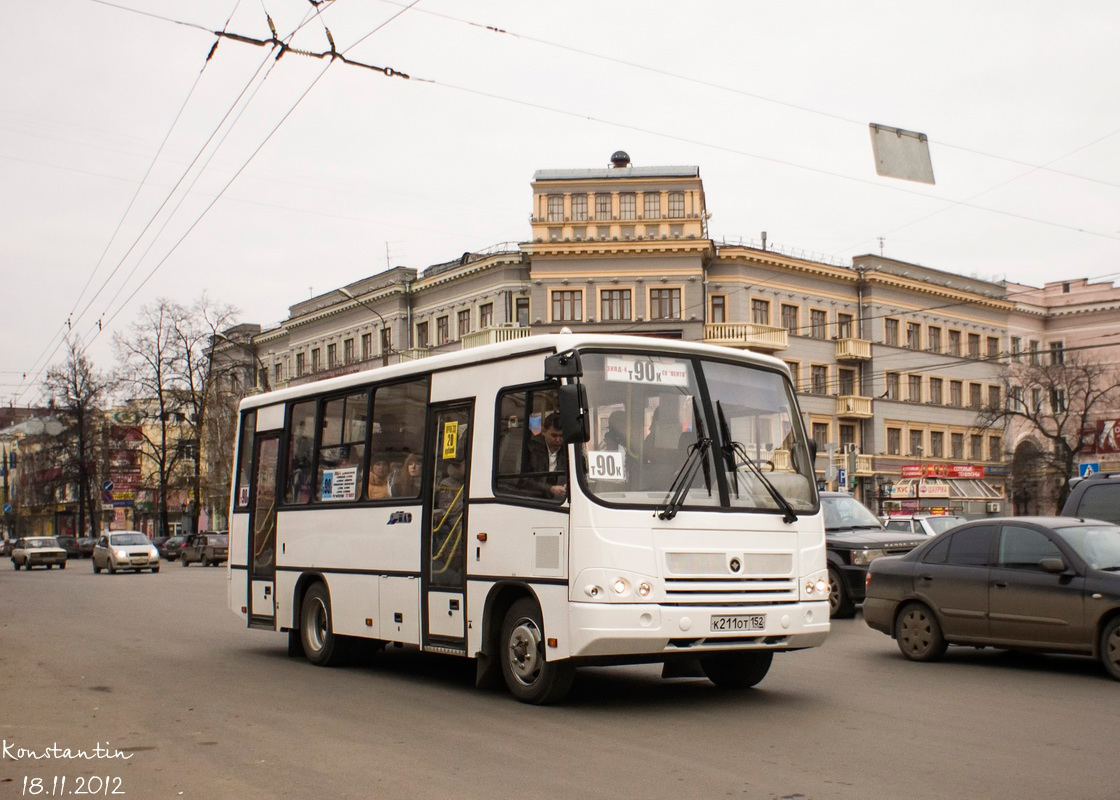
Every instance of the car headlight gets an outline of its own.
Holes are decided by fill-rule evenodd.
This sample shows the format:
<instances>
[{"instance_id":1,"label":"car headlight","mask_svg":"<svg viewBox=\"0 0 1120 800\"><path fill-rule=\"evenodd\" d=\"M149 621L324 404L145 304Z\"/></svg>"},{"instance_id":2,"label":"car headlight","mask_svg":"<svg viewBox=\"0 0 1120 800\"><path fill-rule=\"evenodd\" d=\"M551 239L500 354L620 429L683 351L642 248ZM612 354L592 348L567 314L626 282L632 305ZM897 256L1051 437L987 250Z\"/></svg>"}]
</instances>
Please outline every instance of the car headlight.
<instances>
[{"instance_id":1,"label":"car headlight","mask_svg":"<svg viewBox=\"0 0 1120 800\"><path fill-rule=\"evenodd\" d=\"M128 559L128 554L124 551L113 551L113 555L118 559Z\"/></svg>"},{"instance_id":2,"label":"car headlight","mask_svg":"<svg viewBox=\"0 0 1120 800\"><path fill-rule=\"evenodd\" d=\"M868 549L864 550L855 550L851 551L851 562L853 565L866 566L876 559L887 554L885 550L879 549Z\"/></svg>"},{"instance_id":3,"label":"car headlight","mask_svg":"<svg viewBox=\"0 0 1120 800\"><path fill-rule=\"evenodd\" d=\"M154 548L152 548L149 552L149 557L152 558L158 558L159 556L158 550Z\"/></svg>"}]
</instances>

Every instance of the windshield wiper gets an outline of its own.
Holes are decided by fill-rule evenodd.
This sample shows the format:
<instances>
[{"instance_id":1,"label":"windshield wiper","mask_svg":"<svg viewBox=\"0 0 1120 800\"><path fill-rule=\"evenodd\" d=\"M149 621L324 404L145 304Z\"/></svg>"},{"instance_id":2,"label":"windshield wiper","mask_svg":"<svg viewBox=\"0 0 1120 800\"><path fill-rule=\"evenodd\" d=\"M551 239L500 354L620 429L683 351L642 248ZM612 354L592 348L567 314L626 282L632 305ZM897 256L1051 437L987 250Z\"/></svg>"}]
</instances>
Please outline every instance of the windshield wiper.
<instances>
[{"instance_id":1,"label":"windshield wiper","mask_svg":"<svg viewBox=\"0 0 1120 800\"><path fill-rule=\"evenodd\" d=\"M669 498L664 507L657 515L658 519L667 520L674 518L683 502L684 497L690 488L712 442L710 438L706 437L700 439L689 447L688 455L669 488L668 492Z\"/></svg>"},{"instance_id":2,"label":"windshield wiper","mask_svg":"<svg viewBox=\"0 0 1120 800\"><path fill-rule=\"evenodd\" d=\"M722 448L724 456L731 464L735 482L735 491L738 498L738 466L747 466L768 492L783 514L783 521L788 524L796 521L798 517L789 501L777 490L750 456L744 446L731 438L731 431L720 401L716 400L716 405L723 443ZM737 463L736 456L741 460Z\"/></svg>"}]
</instances>

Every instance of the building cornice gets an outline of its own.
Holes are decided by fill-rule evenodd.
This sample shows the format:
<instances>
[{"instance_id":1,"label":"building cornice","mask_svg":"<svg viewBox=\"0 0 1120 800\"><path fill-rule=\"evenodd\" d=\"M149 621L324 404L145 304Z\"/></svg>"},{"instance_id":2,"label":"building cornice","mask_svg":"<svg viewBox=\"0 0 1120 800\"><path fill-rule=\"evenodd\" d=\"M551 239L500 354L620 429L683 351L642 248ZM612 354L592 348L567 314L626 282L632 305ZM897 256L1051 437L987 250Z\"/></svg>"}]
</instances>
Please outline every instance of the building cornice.
<instances>
[{"instance_id":1,"label":"building cornice","mask_svg":"<svg viewBox=\"0 0 1120 800\"><path fill-rule=\"evenodd\" d=\"M591 256L632 255L653 254L686 255L694 254L709 257L715 253L714 245L710 239L635 239L618 241L617 240L535 242L522 244L522 250L528 257L569 258L578 258Z\"/></svg>"}]
</instances>

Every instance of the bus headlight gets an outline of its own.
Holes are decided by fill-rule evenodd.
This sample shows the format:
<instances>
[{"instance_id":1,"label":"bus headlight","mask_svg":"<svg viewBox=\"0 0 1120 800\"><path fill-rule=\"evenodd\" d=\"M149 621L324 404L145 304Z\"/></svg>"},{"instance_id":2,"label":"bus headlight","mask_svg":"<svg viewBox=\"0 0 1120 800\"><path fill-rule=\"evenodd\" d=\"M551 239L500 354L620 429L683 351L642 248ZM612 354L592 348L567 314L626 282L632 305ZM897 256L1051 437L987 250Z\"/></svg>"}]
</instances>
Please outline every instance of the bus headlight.
<instances>
[{"instance_id":1,"label":"bus headlight","mask_svg":"<svg viewBox=\"0 0 1120 800\"><path fill-rule=\"evenodd\" d=\"M815 581L811 578L805 582L804 591L805 595L810 598L827 596L829 589L828 582L818 577Z\"/></svg>"},{"instance_id":2,"label":"bus headlight","mask_svg":"<svg viewBox=\"0 0 1120 800\"><path fill-rule=\"evenodd\" d=\"M590 585L585 586L584 590L587 595L592 598L598 597L602 592L601 587L594 585Z\"/></svg>"},{"instance_id":3,"label":"bus headlight","mask_svg":"<svg viewBox=\"0 0 1120 800\"><path fill-rule=\"evenodd\" d=\"M638 586L637 591L640 596L645 597L649 596L652 589L651 585L647 582L642 581Z\"/></svg>"},{"instance_id":4,"label":"bus headlight","mask_svg":"<svg viewBox=\"0 0 1120 800\"><path fill-rule=\"evenodd\" d=\"M625 579L621 578L618 578L613 582L612 587L616 594L623 595L629 590L629 584Z\"/></svg>"}]
</instances>

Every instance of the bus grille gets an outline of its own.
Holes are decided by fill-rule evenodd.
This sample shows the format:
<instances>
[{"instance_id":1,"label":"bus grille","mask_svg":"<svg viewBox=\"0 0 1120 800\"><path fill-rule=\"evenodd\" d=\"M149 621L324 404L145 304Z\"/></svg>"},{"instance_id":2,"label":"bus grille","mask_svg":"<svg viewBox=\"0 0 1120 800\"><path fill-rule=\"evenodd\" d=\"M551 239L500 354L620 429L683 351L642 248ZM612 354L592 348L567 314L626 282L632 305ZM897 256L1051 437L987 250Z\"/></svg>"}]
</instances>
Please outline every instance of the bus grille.
<instances>
[{"instance_id":1,"label":"bus grille","mask_svg":"<svg viewBox=\"0 0 1120 800\"><path fill-rule=\"evenodd\" d=\"M667 578L665 582L666 598L669 602L696 604L752 603L759 604L796 602L798 598L796 581L792 578L709 578L700 579L683 579Z\"/></svg>"}]
</instances>

